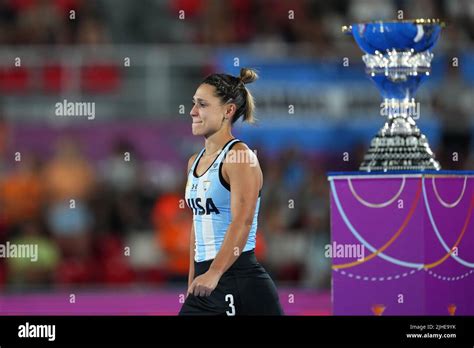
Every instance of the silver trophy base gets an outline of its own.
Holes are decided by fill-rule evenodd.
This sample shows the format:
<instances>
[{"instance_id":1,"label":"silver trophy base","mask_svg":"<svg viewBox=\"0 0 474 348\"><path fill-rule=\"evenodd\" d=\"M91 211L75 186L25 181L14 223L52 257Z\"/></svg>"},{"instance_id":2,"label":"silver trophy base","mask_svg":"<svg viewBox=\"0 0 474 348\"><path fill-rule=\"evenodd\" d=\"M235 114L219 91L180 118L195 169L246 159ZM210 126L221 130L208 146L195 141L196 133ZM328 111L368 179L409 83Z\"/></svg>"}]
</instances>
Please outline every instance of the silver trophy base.
<instances>
[{"instance_id":1,"label":"silver trophy base","mask_svg":"<svg viewBox=\"0 0 474 348\"><path fill-rule=\"evenodd\" d=\"M441 167L429 145L426 136L422 134L412 118L408 116L397 116L389 119L372 140L369 148L359 169L363 171L413 170L440 170Z\"/></svg>"}]
</instances>

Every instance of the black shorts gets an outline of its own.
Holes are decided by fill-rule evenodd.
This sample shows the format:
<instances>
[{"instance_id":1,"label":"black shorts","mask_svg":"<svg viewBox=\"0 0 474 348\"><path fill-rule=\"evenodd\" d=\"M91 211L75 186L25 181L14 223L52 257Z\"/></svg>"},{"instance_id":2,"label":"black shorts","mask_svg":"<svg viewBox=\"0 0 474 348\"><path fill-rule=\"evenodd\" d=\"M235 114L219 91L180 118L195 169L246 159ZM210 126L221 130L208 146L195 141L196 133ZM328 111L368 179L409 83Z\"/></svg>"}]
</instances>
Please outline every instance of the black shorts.
<instances>
[{"instance_id":1,"label":"black shorts","mask_svg":"<svg viewBox=\"0 0 474 348\"><path fill-rule=\"evenodd\" d=\"M195 296L189 293L178 315L222 315L226 316L243 315L283 315L276 288L272 280L263 267L257 261L253 250L243 253L222 276L219 281L217 286L210 296L205 297ZM205 273L209 268L213 260L201 262L195 262L195 277Z\"/></svg>"}]
</instances>

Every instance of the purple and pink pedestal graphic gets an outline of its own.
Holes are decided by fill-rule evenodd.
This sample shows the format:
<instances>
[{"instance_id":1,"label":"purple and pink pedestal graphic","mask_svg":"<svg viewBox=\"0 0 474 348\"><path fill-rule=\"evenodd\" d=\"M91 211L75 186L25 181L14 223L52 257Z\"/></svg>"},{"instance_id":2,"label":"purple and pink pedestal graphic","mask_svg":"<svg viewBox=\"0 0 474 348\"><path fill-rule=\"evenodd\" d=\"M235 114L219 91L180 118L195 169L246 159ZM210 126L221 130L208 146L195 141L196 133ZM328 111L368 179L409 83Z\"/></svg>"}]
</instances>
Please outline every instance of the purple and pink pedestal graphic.
<instances>
[{"instance_id":1,"label":"purple and pink pedestal graphic","mask_svg":"<svg viewBox=\"0 0 474 348\"><path fill-rule=\"evenodd\" d=\"M332 302L334 315L474 315L474 224L472 217L474 202L474 172L460 171L438 171L377 173L356 172L340 173L329 173L331 197Z\"/></svg>"}]
</instances>

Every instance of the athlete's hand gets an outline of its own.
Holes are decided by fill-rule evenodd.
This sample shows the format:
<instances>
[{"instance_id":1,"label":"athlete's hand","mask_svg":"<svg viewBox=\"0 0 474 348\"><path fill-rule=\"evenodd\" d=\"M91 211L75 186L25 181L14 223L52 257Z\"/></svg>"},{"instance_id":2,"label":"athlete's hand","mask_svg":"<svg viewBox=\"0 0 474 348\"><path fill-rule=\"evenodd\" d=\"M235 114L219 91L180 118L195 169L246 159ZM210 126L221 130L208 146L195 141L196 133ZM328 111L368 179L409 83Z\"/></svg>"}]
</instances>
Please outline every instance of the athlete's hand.
<instances>
[{"instance_id":1,"label":"athlete's hand","mask_svg":"<svg viewBox=\"0 0 474 348\"><path fill-rule=\"evenodd\" d=\"M212 270L208 270L207 272L195 278L191 284L188 289L188 294L192 294L196 296L209 296L216 287L220 279L221 275L217 272Z\"/></svg>"}]
</instances>

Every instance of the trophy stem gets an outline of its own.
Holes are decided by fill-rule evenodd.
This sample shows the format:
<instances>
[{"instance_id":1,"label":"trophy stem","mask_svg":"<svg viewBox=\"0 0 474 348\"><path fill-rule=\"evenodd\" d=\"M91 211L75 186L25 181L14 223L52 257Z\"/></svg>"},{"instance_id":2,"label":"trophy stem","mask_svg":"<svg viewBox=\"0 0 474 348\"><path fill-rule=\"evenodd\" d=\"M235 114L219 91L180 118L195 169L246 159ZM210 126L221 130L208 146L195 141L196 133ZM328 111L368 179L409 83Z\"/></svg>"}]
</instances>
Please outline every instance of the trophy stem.
<instances>
[{"instance_id":1,"label":"trophy stem","mask_svg":"<svg viewBox=\"0 0 474 348\"><path fill-rule=\"evenodd\" d=\"M424 170L428 169L437 170L441 169L439 162L434 159L434 155L428 143L426 136L421 133L420 129L416 126L415 119L419 118L420 112L420 108L419 103L416 103L414 98L404 98L406 99L389 98L385 98L381 105L381 114L387 117L387 121L372 140L369 148L360 167L360 170L370 171L405 170Z\"/></svg>"}]
</instances>

